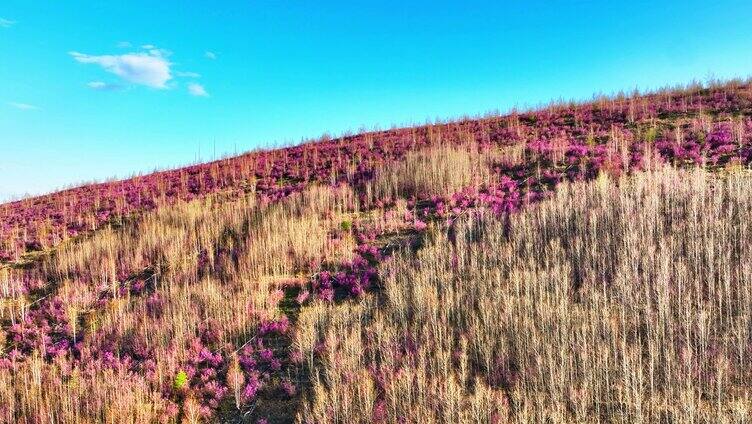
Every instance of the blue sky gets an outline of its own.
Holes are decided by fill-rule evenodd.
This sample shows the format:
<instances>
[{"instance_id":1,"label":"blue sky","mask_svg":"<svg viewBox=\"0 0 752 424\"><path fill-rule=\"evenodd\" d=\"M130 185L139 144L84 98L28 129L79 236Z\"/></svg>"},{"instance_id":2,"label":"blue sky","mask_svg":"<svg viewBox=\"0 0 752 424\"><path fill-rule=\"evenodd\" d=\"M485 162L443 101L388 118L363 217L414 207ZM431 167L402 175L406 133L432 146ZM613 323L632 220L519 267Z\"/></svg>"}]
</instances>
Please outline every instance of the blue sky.
<instances>
[{"instance_id":1,"label":"blue sky","mask_svg":"<svg viewBox=\"0 0 752 424\"><path fill-rule=\"evenodd\" d=\"M322 134L413 123L534 105L554 99L588 99L595 93L652 88L714 77L745 77L752 74L752 4L747 1L702 1L630 2L621 6L601 1L449 2L433 1L231 2L111 1L106 2L3 0L0 11L0 199L48 191L72 184L171 167L222 154L290 143Z\"/></svg>"}]
</instances>

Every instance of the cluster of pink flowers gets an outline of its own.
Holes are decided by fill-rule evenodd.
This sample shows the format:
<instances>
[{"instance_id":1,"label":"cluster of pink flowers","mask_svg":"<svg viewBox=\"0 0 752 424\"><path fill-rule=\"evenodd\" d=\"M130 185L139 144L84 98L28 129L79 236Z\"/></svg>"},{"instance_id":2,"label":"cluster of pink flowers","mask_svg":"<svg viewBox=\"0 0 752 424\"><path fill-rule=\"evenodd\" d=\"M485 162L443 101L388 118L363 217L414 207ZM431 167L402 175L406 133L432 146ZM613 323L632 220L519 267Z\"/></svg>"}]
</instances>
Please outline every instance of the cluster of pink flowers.
<instances>
[{"instance_id":1,"label":"cluster of pink flowers","mask_svg":"<svg viewBox=\"0 0 752 424\"><path fill-rule=\"evenodd\" d=\"M68 315L66 313L65 306L59 297L52 297L41 300L36 307L28 311L23 321L12 325L8 330L10 352L7 359L14 361L18 360L37 350L46 359L51 360L56 357L67 355L74 346L73 330L70 324ZM4 362L6 366L9 362Z\"/></svg>"},{"instance_id":2,"label":"cluster of pink flowers","mask_svg":"<svg viewBox=\"0 0 752 424\"><path fill-rule=\"evenodd\" d=\"M178 396L188 391L198 402L201 407L201 416L210 417L219 407L229 390L225 383L226 364L225 359L221 353L212 351L209 346L215 344L208 340L209 336L205 333L194 339L189 346L189 357L188 362L183 368L188 380L186 387L172 387Z\"/></svg>"},{"instance_id":3,"label":"cluster of pink flowers","mask_svg":"<svg viewBox=\"0 0 752 424\"><path fill-rule=\"evenodd\" d=\"M239 361L242 369L245 375L246 383L243 392L243 401L248 402L253 401L261 390L266 388L270 385L274 375L282 370L283 364L282 359L275 355L275 351L266 345L263 338L259 338L254 343L248 344L239 352Z\"/></svg>"},{"instance_id":4,"label":"cluster of pink flowers","mask_svg":"<svg viewBox=\"0 0 752 424\"><path fill-rule=\"evenodd\" d=\"M714 124L712 129L707 133L701 130L697 130L685 132L682 139L677 139L675 133L670 133L656 141L655 145L664 159L677 164L689 163L694 164L700 164L707 163L711 165L722 165L734 161L740 164L747 164L752 162L752 146L748 143L742 143L734 138L731 126L727 123ZM752 129L752 123L747 120L745 129Z\"/></svg>"},{"instance_id":5,"label":"cluster of pink flowers","mask_svg":"<svg viewBox=\"0 0 752 424\"><path fill-rule=\"evenodd\" d=\"M258 331L260 335L264 336L272 334L283 334L287 333L290 323L288 318L285 314L281 318L277 319L265 319L260 323Z\"/></svg>"},{"instance_id":6,"label":"cluster of pink flowers","mask_svg":"<svg viewBox=\"0 0 752 424\"><path fill-rule=\"evenodd\" d=\"M125 371L139 375L151 382L156 382L156 360L154 353L145 340L135 334L127 334L123 338L112 332L104 333L100 332L88 335L90 339L85 342L78 342L74 358L78 364L86 366L94 363L103 367Z\"/></svg>"},{"instance_id":7,"label":"cluster of pink flowers","mask_svg":"<svg viewBox=\"0 0 752 424\"><path fill-rule=\"evenodd\" d=\"M378 279L377 267L383 256L378 247L372 244L377 236L373 231L358 233L358 243L353 259L337 266L336 270L328 270L322 271L315 275L311 282L311 290L320 300L332 301L336 298L355 297L360 297L376 283ZM304 291L302 296L297 301L302 304L308 297L308 292Z\"/></svg>"}]
</instances>

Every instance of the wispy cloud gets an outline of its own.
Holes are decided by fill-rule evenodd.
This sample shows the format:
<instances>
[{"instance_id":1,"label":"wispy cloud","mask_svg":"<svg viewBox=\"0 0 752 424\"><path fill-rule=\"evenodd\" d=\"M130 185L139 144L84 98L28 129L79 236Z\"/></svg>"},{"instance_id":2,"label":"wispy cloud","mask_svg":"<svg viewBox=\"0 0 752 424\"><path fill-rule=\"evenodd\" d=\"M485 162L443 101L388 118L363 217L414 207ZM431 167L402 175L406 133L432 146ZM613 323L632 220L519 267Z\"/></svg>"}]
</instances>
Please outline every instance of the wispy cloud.
<instances>
[{"instance_id":1,"label":"wispy cloud","mask_svg":"<svg viewBox=\"0 0 752 424\"><path fill-rule=\"evenodd\" d=\"M202 76L201 75L195 72L185 72L177 71L173 74L178 77L196 78L200 78Z\"/></svg>"},{"instance_id":2,"label":"wispy cloud","mask_svg":"<svg viewBox=\"0 0 752 424\"><path fill-rule=\"evenodd\" d=\"M8 105L20 110L37 110L40 108L39 107L27 103L13 102L8 102Z\"/></svg>"},{"instance_id":3,"label":"wispy cloud","mask_svg":"<svg viewBox=\"0 0 752 424\"><path fill-rule=\"evenodd\" d=\"M140 51L121 54L94 55L73 51L68 54L76 61L80 63L97 65L105 71L118 76L123 81L115 81L109 82L105 79L95 79L85 84L89 89L100 91L114 91L128 88L132 83L158 89L165 89L178 87L178 78L188 78L186 87L189 94L200 97L210 97L204 85L189 81L202 77L198 72L173 70L174 65L168 58L173 54L169 50L161 49L151 44L140 45ZM132 45L127 42L119 42L118 47L127 48Z\"/></svg>"},{"instance_id":4,"label":"wispy cloud","mask_svg":"<svg viewBox=\"0 0 752 424\"><path fill-rule=\"evenodd\" d=\"M195 83L189 83L188 86L188 91L192 96L205 97L209 97L209 95L205 88L201 84Z\"/></svg>"},{"instance_id":5,"label":"wispy cloud","mask_svg":"<svg viewBox=\"0 0 752 424\"><path fill-rule=\"evenodd\" d=\"M118 84L109 83L101 81L92 81L86 84L88 87L94 90L103 91L114 91L122 89L123 87L122 85Z\"/></svg>"},{"instance_id":6,"label":"wispy cloud","mask_svg":"<svg viewBox=\"0 0 752 424\"><path fill-rule=\"evenodd\" d=\"M159 89L169 88L166 83L172 79L171 64L166 58L166 52L152 47L148 52L131 53L119 55L91 55L73 51L68 53L76 60L81 63L98 65L106 71L116 75L128 82Z\"/></svg>"},{"instance_id":7,"label":"wispy cloud","mask_svg":"<svg viewBox=\"0 0 752 424\"><path fill-rule=\"evenodd\" d=\"M206 51L205 53L205 57L213 60L217 58L217 54L213 52L210 51Z\"/></svg>"},{"instance_id":8,"label":"wispy cloud","mask_svg":"<svg viewBox=\"0 0 752 424\"><path fill-rule=\"evenodd\" d=\"M16 24L16 21L11 20L3 18L0 18L0 27L7 28L8 28Z\"/></svg>"},{"instance_id":9,"label":"wispy cloud","mask_svg":"<svg viewBox=\"0 0 752 424\"><path fill-rule=\"evenodd\" d=\"M117 43L117 47L120 48L128 48L132 47L132 44L130 42L126 41L121 41Z\"/></svg>"}]
</instances>

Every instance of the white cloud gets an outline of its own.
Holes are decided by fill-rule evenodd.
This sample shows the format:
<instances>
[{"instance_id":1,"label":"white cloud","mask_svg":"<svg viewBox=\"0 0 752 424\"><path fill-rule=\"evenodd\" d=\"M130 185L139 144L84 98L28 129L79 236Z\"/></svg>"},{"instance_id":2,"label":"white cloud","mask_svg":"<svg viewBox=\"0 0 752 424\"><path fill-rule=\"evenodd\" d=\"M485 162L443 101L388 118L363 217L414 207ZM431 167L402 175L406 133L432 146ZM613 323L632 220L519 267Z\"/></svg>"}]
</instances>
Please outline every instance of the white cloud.
<instances>
[{"instance_id":1,"label":"white cloud","mask_svg":"<svg viewBox=\"0 0 752 424\"><path fill-rule=\"evenodd\" d=\"M26 103L12 102L7 103L11 106L20 110L37 110L40 108L39 107L29 104Z\"/></svg>"},{"instance_id":2,"label":"white cloud","mask_svg":"<svg viewBox=\"0 0 752 424\"><path fill-rule=\"evenodd\" d=\"M126 41L122 41L117 43L117 47L120 48L128 48L132 47L132 44L130 42Z\"/></svg>"},{"instance_id":3,"label":"white cloud","mask_svg":"<svg viewBox=\"0 0 752 424\"><path fill-rule=\"evenodd\" d=\"M100 65L103 69L120 77L126 81L159 89L167 88L167 82L172 79L171 69L170 68L172 64L165 58L161 50L152 49L148 52L136 53L131 53L120 55L103 55L97 56L74 52L69 53L75 60L81 63Z\"/></svg>"},{"instance_id":4,"label":"white cloud","mask_svg":"<svg viewBox=\"0 0 752 424\"><path fill-rule=\"evenodd\" d=\"M114 91L123 88L121 85L117 84L108 83L101 81L92 81L86 84L88 87L94 90L103 91Z\"/></svg>"},{"instance_id":5,"label":"white cloud","mask_svg":"<svg viewBox=\"0 0 752 424\"><path fill-rule=\"evenodd\" d=\"M204 97L208 97L209 95L208 93L202 85L197 83L189 83L188 86L188 91L191 95L195 96Z\"/></svg>"},{"instance_id":6,"label":"white cloud","mask_svg":"<svg viewBox=\"0 0 752 424\"><path fill-rule=\"evenodd\" d=\"M195 72L185 72L177 71L173 74L178 77L196 78L200 78L202 76L201 75Z\"/></svg>"},{"instance_id":7,"label":"white cloud","mask_svg":"<svg viewBox=\"0 0 752 424\"><path fill-rule=\"evenodd\" d=\"M7 28L8 28L16 24L16 21L8 20L9 19L0 18L0 27Z\"/></svg>"},{"instance_id":8,"label":"white cloud","mask_svg":"<svg viewBox=\"0 0 752 424\"><path fill-rule=\"evenodd\" d=\"M88 86L93 89L101 89L107 86L107 83L100 81L92 81L86 84Z\"/></svg>"},{"instance_id":9,"label":"white cloud","mask_svg":"<svg viewBox=\"0 0 752 424\"><path fill-rule=\"evenodd\" d=\"M210 51L206 51L205 53L205 57L213 60L217 58L217 57L216 53Z\"/></svg>"}]
</instances>

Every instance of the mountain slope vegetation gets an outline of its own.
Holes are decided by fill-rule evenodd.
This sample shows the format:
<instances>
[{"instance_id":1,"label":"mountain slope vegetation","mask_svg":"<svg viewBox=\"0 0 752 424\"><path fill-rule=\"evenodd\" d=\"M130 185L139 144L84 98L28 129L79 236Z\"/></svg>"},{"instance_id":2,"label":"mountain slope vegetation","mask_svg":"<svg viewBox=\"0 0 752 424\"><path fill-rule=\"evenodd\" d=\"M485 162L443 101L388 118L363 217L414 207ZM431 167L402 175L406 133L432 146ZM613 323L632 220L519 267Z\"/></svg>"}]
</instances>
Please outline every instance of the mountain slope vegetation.
<instances>
[{"instance_id":1,"label":"mountain slope vegetation","mask_svg":"<svg viewBox=\"0 0 752 424\"><path fill-rule=\"evenodd\" d=\"M752 227L752 86L745 80L548 106L537 110L322 140L114 182L84 186L0 206L0 421L21 423L132 422L635 422L744 422L750 416L752 262L746 247Z\"/></svg>"}]
</instances>

